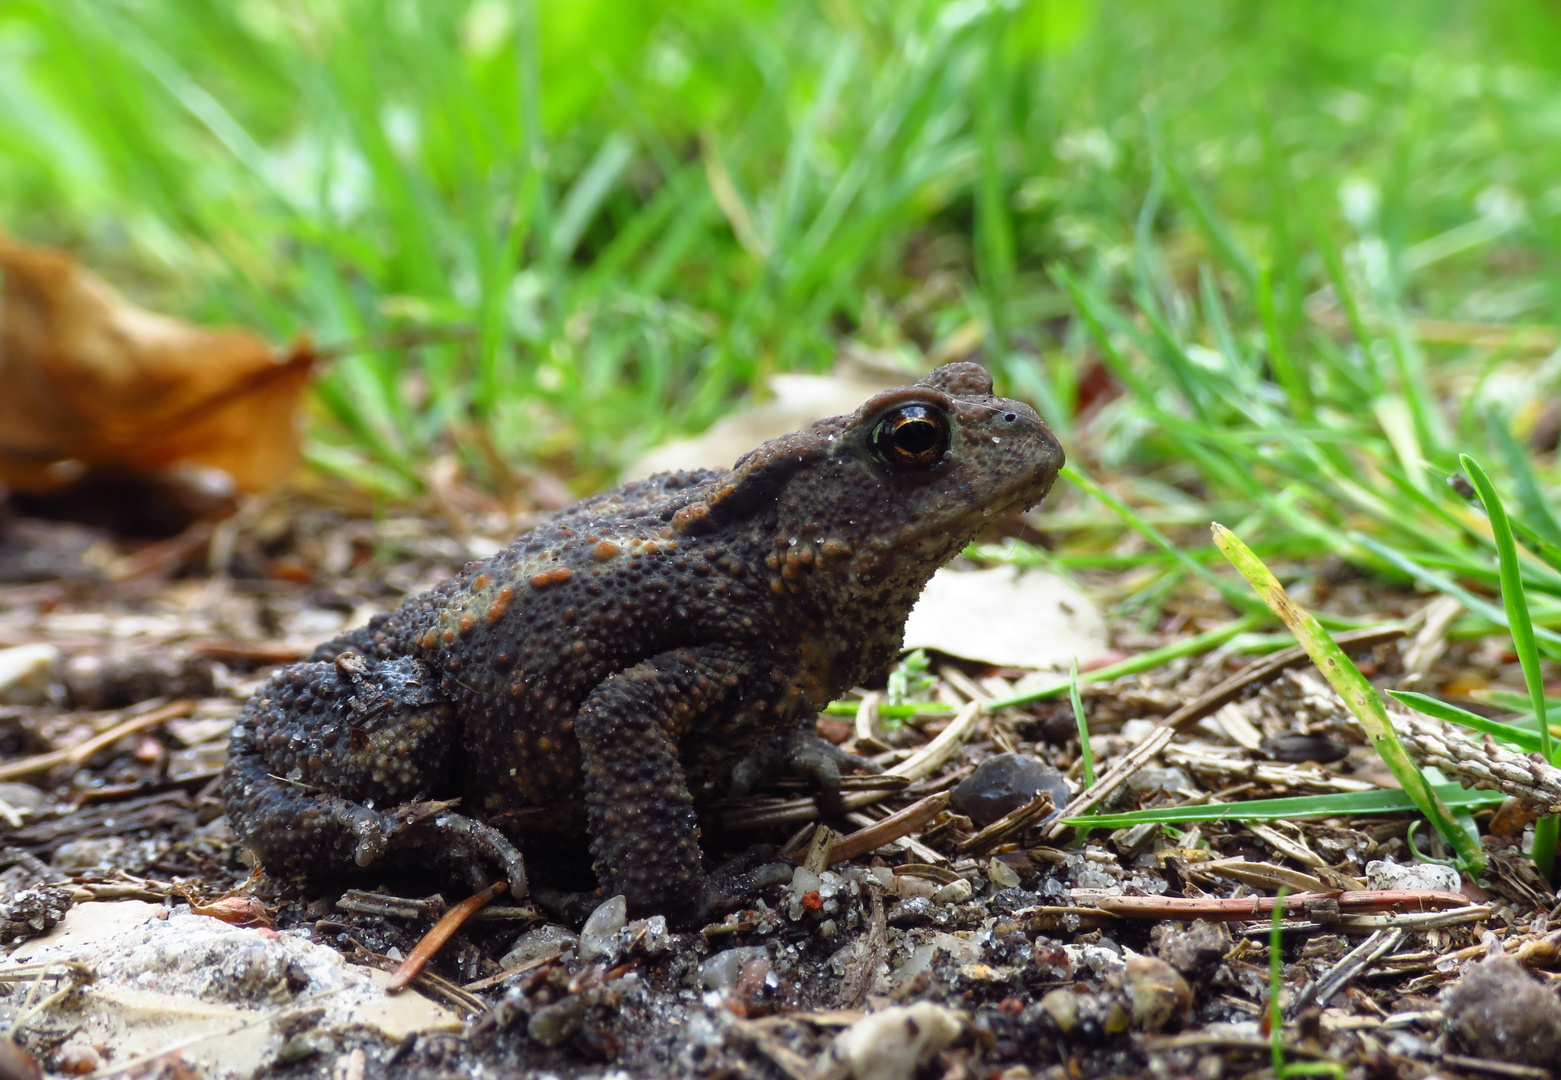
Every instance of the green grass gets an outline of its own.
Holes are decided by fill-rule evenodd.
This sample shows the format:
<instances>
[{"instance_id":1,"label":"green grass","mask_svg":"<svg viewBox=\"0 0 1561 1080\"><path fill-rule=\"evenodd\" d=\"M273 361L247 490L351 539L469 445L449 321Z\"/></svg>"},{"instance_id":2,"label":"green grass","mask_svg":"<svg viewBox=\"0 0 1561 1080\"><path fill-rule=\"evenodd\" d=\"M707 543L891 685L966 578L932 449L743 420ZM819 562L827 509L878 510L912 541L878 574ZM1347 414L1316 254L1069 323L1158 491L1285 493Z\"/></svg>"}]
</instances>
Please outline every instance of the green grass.
<instances>
[{"instance_id":1,"label":"green grass","mask_svg":"<svg viewBox=\"0 0 1561 1080\"><path fill-rule=\"evenodd\" d=\"M644 445L709 422L770 370L827 368L847 340L918 365L971 329L1006 387L1041 404L1097 478L1148 520L1169 501L1237 501L1260 519L1242 533L1300 559L1330 551L1408 581L1349 537L1361 527L1412 557L1449 555L1395 515L1407 489L1435 516L1443 500L1419 460L1452 471L1454 450L1491 446L1486 405L1500 404L1520 437L1536 400L1513 373L1534 371L1533 356L1416 341L1415 316L1548 323L1558 308L1558 83L1541 43L1556 29L1544 5L1140 3L643 2L496 0L449 4L355 0L137 5L119 0L19 0L0 11L0 209L13 232L68 245L138 296L172 311L330 342L409 328L458 328L472 336L457 343L364 352L334 363L315 398L311 460L393 493L414 492L431 457L453 450L478 481L502 489L538 463L592 488ZM1542 469L1519 501L1531 519L1550 478ZM1128 393L1103 402L1099 382L1108 370ZM1557 541L1554 517L1527 522ZM1332 297L1322 326L1308 311Z\"/></svg>"}]
</instances>

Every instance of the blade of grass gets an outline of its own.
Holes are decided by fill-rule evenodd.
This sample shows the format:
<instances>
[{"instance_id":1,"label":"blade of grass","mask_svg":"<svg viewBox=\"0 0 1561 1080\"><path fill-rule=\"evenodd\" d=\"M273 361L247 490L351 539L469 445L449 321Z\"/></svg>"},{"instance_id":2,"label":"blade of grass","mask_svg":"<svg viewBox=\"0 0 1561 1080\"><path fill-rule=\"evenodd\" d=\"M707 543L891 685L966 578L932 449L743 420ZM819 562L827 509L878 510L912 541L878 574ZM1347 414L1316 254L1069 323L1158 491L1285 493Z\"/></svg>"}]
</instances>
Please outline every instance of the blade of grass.
<instances>
[{"instance_id":1,"label":"blade of grass","mask_svg":"<svg viewBox=\"0 0 1561 1080\"><path fill-rule=\"evenodd\" d=\"M1408 794L1398 788L1371 791L1336 793L1254 800L1224 804L1219 803L1160 807L1119 813L1094 815L1064 822L1070 825L1086 821L1092 826L1112 829L1152 823L1167 824L1230 821L1281 821L1415 812L1418 808ZM1448 808L1478 808L1498 805L1507 798L1503 793L1465 788L1455 784L1435 785L1434 790Z\"/></svg>"},{"instance_id":2,"label":"blade of grass","mask_svg":"<svg viewBox=\"0 0 1561 1080\"><path fill-rule=\"evenodd\" d=\"M1234 584L1218 576L1208 567L1192 558L1179 546L1173 543L1158 529L1146 521L1125 503L1078 469L1075 465L1070 464L1063 467L1062 475L1111 509L1136 531L1180 563L1188 571L1208 584L1235 608L1248 613L1260 613L1263 608Z\"/></svg>"},{"instance_id":3,"label":"blade of grass","mask_svg":"<svg viewBox=\"0 0 1561 1080\"><path fill-rule=\"evenodd\" d=\"M1180 658L1199 654L1224 644L1239 635L1255 628L1268 621L1265 615L1254 613L1226 623L1188 639L1137 655L1121 662L1081 673L1080 680L1090 682L1103 682L1153 669ZM1064 677L1055 682L1005 698L995 699L985 703L985 709L992 711L1056 697L1068 690L1072 679ZM850 716L856 713L854 704Z\"/></svg>"},{"instance_id":4,"label":"blade of grass","mask_svg":"<svg viewBox=\"0 0 1561 1080\"><path fill-rule=\"evenodd\" d=\"M1533 753L1540 749L1541 740L1539 734L1510 724L1488 718L1428 696L1410 691L1386 690L1387 694L1413 710L1429 716L1485 733L1516 746L1524 753Z\"/></svg>"},{"instance_id":5,"label":"blade of grass","mask_svg":"<svg viewBox=\"0 0 1561 1080\"><path fill-rule=\"evenodd\" d=\"M1534 532L1553 545L1561 545L1561 526L1534 472L1527 453L1513 436L1505 420L1497 410L1491 409L1486 416L1488 430L1506 462L1508 471L1518 488L1519 502Z\"/></svg>"},{"instance_id":6,"label":"blade of grass","mask_svg":"<svg viewBox=\"0 0 1561 1080\"><path fill-rule=\"evenodd\" d=\"M1512 639L1522 670L1538 727L1541 755L1550 763L1555 764L1555 753L1547 720L1544 687L1534 628L1530 618L1516 547L1505 509L1491 482L1479 464L1467 454L1460 454L1459 461L1485 506L1497 547L1501 578L1501 593ZM1532 856L1537 869L1549 881L1553 877L1557 841L1561 834L1561 819L1551 816L1536 820Z\"/></svg>"},{"instance_id":7,"label":"blade of grass","mask_svg":"<svg viewBox=\"0 0 1561 1080\"><path fill-rule=\"evenodd\" d=\"M1079 673L1077 659L1074 659L1070 675L1069 696L1075 719L1081 746L1082 777L1085 790L1094 786L1095 780L1093 753L1090 741L1087 718L1085 713L1079 688Z\"/></svg>"},{"instance_id":8,"label":"blade of grass","mask_svg":"<svg viewBox=\"0 0 1561 1080\"><path fill-rule=\"evenodd\" d=\"M1280 617L1357 719L1376 752L1436 830L1457 852L1461 869L1474 877L1485 865L1483 852L1454 820L1396 736L1381 696L1311 614L1293 602L1277 579L1241 539L1217 523L1212 526L1215 543L1270 608Z\"/></svg>"}]
</instances>

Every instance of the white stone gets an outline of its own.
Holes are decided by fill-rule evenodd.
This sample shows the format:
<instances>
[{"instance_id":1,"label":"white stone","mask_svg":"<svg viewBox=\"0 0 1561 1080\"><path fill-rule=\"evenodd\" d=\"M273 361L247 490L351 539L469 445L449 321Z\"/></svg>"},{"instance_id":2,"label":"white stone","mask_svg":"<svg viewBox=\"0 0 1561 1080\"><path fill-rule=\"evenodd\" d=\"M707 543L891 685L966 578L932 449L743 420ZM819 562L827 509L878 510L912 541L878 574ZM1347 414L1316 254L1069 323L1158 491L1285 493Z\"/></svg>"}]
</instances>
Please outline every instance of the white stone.
<instances>
[{"instance_id":1,"label":"white stone","mask_svg":"<svg viewBox=\"0 0 1561 1080\"><path fill-rule=\"evenodd\" d=\"M818 1080L911 1080L917 1069L953 1042L960 1032L962 1024L960 1014L937 1004L923 1001L907 1006L892 1007L865 1017L838 1035L821 1063Z\"/></svg>"},{"instance_id":2,"label":"white stone","mask_svg":"<svg viewBox=\"0 0 1561 1080\"><path fill-rule=\"evenodd\" d=\"M968 900L973 896L974 888L968 880L961 878L941 887L933 896L934 902L940 904L953 904L962 903Z\"/></svg>"},{"instance_id":3,"label":"white stone","mask_svg":"<svg viewBox=\"0 0 1561 1080\"><path fill-rule=\"evenodd\" d=\"M331 948L311 942L301 933L238 927L182 909L171 912L159 905L133 901L78 903L50 934L25 943L12 952L4 965L70 960L84 964L95 976L83 989L72 1021L81 1040L112 1049L104 1065L112 1069L177 1044L200 1075L221 1080L243 1080L272 1062L283 1041L270 1021L286 1012L317 1007L323 1011L313 1026L329 1033L367 1027L393 1042L417 1031L460 1031L458 1016L411 990L392 996L385 991L390 974L349 964ZM305 974L308 984L294 997L287 994L289 972Z\"/></svg>"},{"instance_id":4,"label":"white stone","mask_svg":"<svg viewBox=\"0 0 1561 1080\"><path fill-rule=\"evenodd\" d=\"M47 693L61 658L60 650L53 645L38 643L0 649L0 704L21 705L40 704L47 700Z\"/></svg>"},{"instance_id":5,"label":"white stone","mask_svg":"<svg viewBox=\"0 0 1561 1080\"><path fill-rule=\"evenodd\" d=\"M613 951L613 941L618 931L624 927L627 921L627 905L625 896L617 895L600 904L588 918L582 928L579 941L579 955L582 960L588 962L607 957Z\"/></svg>"},{"instance_id":6,"label":"white stone","mask_svg":"<svg viewBox=\"0 0 1561 1080\"><path fill-rule=\"evenodd\" d=\"M761 946L747 946L728 949L710 956L699 965L698 976L703 986L710 990L729 990L736 986L742 970L752 960L767 960L767 950Z\"/></svg>"},{"instance_id":7,"label":"white stone","mask_svg":"<svg viewBox=\"0 0 1561 1080\"><path fill-rule=\"evenodd\" d=\"M520 935L500 961L501 969L513 969L539 957L560 953L576 947L579 941L579 936L564 927L548 924Z\"/></svg>"},{"instance_id":8,"label":"white stone","mask_svg":"<svg viewBox=\"0 0 1561 1080\"><path fill-rule=\"evenodd\" d=\"M1399 864L1382 860L1367 862L1365 870L1368 889L1415 889L1458 892L1461 886L1461 876L1455 868L1428 863Z\"/></svg>"}]
</instances>

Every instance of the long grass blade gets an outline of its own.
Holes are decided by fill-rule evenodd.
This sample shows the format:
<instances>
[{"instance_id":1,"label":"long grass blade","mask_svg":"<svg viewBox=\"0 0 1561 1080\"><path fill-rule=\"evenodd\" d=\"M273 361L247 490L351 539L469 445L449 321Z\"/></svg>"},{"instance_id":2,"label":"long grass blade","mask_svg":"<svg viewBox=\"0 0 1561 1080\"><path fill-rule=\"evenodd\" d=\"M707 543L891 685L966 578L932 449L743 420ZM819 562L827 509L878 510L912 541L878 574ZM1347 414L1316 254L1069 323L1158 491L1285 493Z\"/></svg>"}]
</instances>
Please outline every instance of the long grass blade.
<instances>
[{"instance_id":1,"label":"long grass blade","mask_svg":"<svg viewBox=\"0 0 1561 1080\"><path fill-rule=\"evenodd\" d=\"M1458 856L1460 866L1465 872L1476 876L1486 862L1481 848L1457 823L1397 738L1381 696L1314 618L1292 600L1272 573L1240 538L1217 523L1212 529L1215 543L1270 608L1280 617L1357 719L1375 750L1411 799Z\"/></svg>"}]
</instances>

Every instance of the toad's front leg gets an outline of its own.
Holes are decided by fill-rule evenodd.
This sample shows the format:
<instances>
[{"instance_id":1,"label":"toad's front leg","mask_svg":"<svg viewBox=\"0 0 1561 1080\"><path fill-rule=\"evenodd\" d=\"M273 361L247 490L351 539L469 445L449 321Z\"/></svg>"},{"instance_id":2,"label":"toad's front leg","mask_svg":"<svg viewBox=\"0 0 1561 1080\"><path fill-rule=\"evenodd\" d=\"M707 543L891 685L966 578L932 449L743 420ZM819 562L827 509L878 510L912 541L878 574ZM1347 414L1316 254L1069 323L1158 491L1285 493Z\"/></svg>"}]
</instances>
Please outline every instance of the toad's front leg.
<instances>
[{"instance_id":1,"label":"toad's front leg","mask_svg":"<svg viewBox=\"0 0 1561 1080\"><path fill-rule=\"evenodd\" d=\"M610 677L593 690L576 716L575 731L580 744L589 832L597 876L607 895L623 894L634 911L666 913L690 922L709 898L698 842L699 830L684 768L678 757L678 739L711 713L739 708L739 687L748 672L748 658L742 651L723 646L705 646L662 653Z\"/></svg>"}]
</instances>

